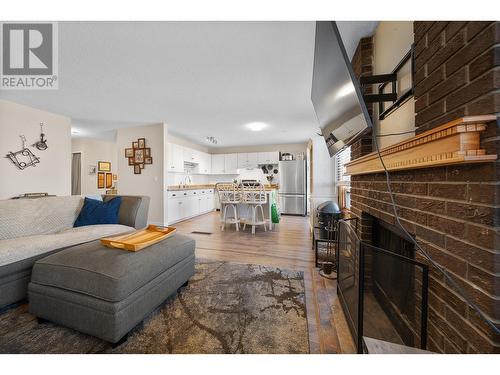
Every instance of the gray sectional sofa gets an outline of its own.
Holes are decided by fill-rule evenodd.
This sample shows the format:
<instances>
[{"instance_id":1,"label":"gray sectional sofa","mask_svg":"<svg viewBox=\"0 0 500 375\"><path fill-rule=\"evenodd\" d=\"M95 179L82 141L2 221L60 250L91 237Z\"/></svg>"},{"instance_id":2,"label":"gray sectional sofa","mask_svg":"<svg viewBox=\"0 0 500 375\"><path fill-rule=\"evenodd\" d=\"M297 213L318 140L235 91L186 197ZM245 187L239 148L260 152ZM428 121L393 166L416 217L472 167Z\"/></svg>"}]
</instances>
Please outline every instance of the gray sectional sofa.
<instances>
[{"instance_id":1,"label":"gray sectional sofa","mask_svg":"<svg viewBox=\"0 0 500 375\"><path fill-rule=\"evenodd\" d=\"M65 249L84 243L90 242L103 237L129 232L146 226L149 206L149 197L141 196L122 196L122 202L119 212L119 225L96 225L73 228L73 224L76 219L83 204L83 196L65 196L63 197L50 197L34 199L4 200L0 201L0 309L16 302L26 299L28 284L30 280L33 266L36 261ZM104 201L111 199L115 196L103 196Z\"/></svg>"}]
</instances>

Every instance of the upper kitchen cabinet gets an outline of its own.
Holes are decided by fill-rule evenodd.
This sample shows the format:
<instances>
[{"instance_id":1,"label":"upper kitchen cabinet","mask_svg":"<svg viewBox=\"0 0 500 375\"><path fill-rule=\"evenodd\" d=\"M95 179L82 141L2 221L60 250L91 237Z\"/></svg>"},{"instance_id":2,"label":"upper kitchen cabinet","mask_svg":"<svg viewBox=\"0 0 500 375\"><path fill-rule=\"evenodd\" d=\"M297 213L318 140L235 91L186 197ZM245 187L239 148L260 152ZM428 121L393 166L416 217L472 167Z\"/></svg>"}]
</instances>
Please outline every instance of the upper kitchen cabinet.
<instances>
[{"instance_id":1,"label":"upper kitchen cabinet","mask_svg":"<svg viewBox=\"0 0 500 375\"><path fill-rule=\"evenodd\" d=\"M258 153L258 163L259 165L270 164L278 164L279 160L279 152L275 151L277 152L262 152Z\"/></svg>"},{"instance_id":2,"label":"upper kitchen cabinet","mask_svg":"<svg viewBox=\"0 0 500 375\"><path fill-rule=\"evenodd\" d=\"M171 143L168 143L168 156L169 154L168 163L168 169L167 167L168 172L184 172L184 166L183 147L179 145Z\"/></svg>"},{"instance_id":3,"label":"upper kitchen cabinet","mask_svg":"<svg viewBox=\"0 0 500 375\"><path fill-rule=\"evenodd\" d=\"M198 169L198 173L205 174L210 174L212 169L211 155L207 153L201 152L200 151Z\"/></svg>"},{"instance_id":4,"label":"upper kitchen cabinet","mask_svg":"<svg viewBox=\"0 0 500 375\"><path fill-rule=\"evenodd\" d=\"M200 156L201 152L190 148L184 147L183 150L183 158L184 162L198 164L200 161Z\"/></svg>"},{"instance_id":5,"label":"upper kitchen cabinet","mask_svg":"<svg viewBox=\"0 0 500 375\"><path fill-rule=\"evenodd\" d=\"M224 154L224 158L225 172L223 173L230 174L235 174L237 173L238 165L238 154Z\"/></svg>"},{"instance_id":6,"label":"upper kitchen cabinet","mask_svg":"<svg viewBox=\"0 0 500 375\"><path fill-rule=\"evenodd\" d=\"M253 153L249 153L247 154L248 166L250 168L256 168L258 165L258 161L259 153L255 152Z\"/></svg>"},{"instance_id":7,"label":"upper kitchen cabinet","mask_svg":"<svg viewBox=\"0 0 500 375\"><path fill-rule=\"evenodd\" d=\"M256 153L239 153L237 154L238 162L238 167L239 169L248 168L253 168L257 167L258 163L259 153L254 152Z\"/></svg>"},{"instance_id":8,"label":"upper kitchen cabinet","mask_svg":"<svg viewBox=\"0 0 500 375\"><path fill-rule=\"evenodd\" d=\"M242 169L247 167L248 160L247 157L247 153L238 153L237 156L237 165L238 169Z\"/></svg>"},{"instance_id":9,"label":"upper kitchen cabinet","mask_svg":"<svg viewBox=\"0 0 500 375\"><path fill-rule=\"evenodd\" d=\"M224 154L213 154L211 158L211 164L212 174L224 174L225 172L225 158Z\"/></svg>"}]
</instances>

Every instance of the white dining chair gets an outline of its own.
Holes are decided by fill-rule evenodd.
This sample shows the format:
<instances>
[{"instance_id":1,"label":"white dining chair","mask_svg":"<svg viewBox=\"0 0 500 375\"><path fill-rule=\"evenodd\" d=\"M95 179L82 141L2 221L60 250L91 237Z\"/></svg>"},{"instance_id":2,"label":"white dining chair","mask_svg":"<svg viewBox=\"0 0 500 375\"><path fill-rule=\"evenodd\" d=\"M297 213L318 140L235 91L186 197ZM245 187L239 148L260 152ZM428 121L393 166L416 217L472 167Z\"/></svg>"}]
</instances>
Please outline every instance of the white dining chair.
<instances>
[{"instance_id":1,"label":"white dining chair","mask_svg":"<svg viewBox=\"0 0 500 375\"><path fill-rule=\"evenodd\" d=\"M265 231L267 231L266 224L266 220L264 214L263 205L267 204L267 195L263 185L260 183L256 183L249 185L241 185L241 202L249 206L250 212L250 218L243 219L243 230L245 230L247 224L252 226L252 234L255 234L255 227L259 225L263 225ZM257 214L259 210L261 215L261 220L259 220Z\"/></svg>"},{"instance_id":2,"label":"white dining chair","mask_svg":"<svg viewBox=\"0 0 500 375\"><path fill-rule=\"evenodd\" d=\"M240 220L238 212L238 204L241 203L241 191L237 184L233 183L216 183L216 189L219 199L221 206L221 230L224 231L226 224L235 224L236 231L239 231L239 226ZM228 209L232 209L233 213L233 217L228 217L227 213Z\"/></svg>"}]
</instances>

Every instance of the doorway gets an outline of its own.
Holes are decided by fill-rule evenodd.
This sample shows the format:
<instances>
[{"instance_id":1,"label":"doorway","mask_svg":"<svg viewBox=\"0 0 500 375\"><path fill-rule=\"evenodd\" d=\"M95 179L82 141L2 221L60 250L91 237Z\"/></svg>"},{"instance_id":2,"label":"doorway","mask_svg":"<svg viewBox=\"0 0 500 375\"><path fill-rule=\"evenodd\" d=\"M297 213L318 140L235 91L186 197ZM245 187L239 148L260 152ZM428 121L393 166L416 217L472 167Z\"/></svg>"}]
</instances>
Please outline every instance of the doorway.
<instances>
[{"instance_id":1,"label":"doorway","mask_svg":"<svg viewBox=\"0 0 500 375\"><path fill-rule=\"evenodd\" d=\"M72 157L71 178L71 194L74 195L81 195L81 153L79 152L77 153L72 153Z\"/></svg>"}]
</instances>

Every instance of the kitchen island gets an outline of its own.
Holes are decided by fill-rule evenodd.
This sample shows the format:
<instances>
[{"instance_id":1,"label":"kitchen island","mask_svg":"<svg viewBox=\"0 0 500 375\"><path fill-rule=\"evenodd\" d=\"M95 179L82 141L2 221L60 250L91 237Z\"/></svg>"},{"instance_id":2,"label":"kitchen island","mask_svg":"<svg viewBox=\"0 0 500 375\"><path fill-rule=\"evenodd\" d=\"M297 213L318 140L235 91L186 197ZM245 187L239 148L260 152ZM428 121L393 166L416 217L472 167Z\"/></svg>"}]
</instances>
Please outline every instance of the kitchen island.
<instances>
[{"instance_id":1,"label":"kitchen island","mask_svg":"<svg viewBox=\"0 0 500 375\"><path fill-rule=\"evenodd\" d=\"M272 208L273 194L275 200L276 198L277 190L270 187L266 187L265 192L267 196L267 202L262 205L264 213L264 219L266 222L266 228L272 231L274 226L272 222ZM243 202L237 204L237 210L242 224L244 224L245 218L251 218L251 210L249 205ZM227 218L234 218L234 214L232 209L227 209ZM223 211L223 205L221 205L221 214ZM257 215L260 215L260 210L257 210Z\"/></svg>"},{"instance_id":2,"label":"kitchen island","mask_svg":"<svg viewBox=\"0 0 500 375\"><path fill-rule=\"evenodd\" d=\"M191 184L189 185L178 185L168 186L167 190L168 202L168 225L195 217L217 209L222 209L219 202L217 192L215 188L215 184ZM271 203L272 193L277 191L277 185L265 185L267 197L267 203L263 206L265 219L269 223L268 228L272 229L273 225L271 221ZM247 217L249 210L247 205L243 204L238 204L238 211L241 217ZM233 215L231 210L228 210L228 215Z\"/></svg>"}]
</instances>

